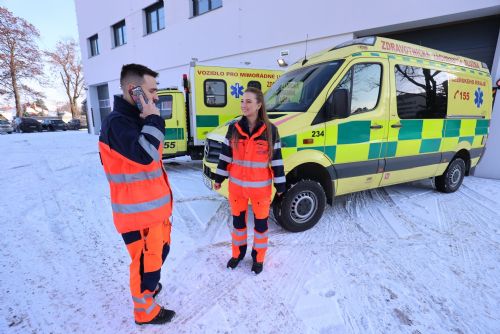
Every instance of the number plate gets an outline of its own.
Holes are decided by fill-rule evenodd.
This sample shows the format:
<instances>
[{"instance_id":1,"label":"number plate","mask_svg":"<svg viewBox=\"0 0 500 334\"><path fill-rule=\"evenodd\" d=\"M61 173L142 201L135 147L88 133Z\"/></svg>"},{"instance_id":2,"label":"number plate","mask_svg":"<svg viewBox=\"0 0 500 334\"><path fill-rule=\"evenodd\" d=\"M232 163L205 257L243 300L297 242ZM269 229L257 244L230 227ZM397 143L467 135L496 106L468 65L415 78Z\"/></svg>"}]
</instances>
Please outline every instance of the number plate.
<instances>
[{"instance_id":1,"label":"number plate","mask_svg":"<svg viewBox=\"0 0 500 334\"><path fill-rule=\"evenodd\" d=\"M208 189L212 190L213 186L212 185L212 180L204 174L202 174L203 180L203 181L205 185Z\"/></svg>"}]
</instances>

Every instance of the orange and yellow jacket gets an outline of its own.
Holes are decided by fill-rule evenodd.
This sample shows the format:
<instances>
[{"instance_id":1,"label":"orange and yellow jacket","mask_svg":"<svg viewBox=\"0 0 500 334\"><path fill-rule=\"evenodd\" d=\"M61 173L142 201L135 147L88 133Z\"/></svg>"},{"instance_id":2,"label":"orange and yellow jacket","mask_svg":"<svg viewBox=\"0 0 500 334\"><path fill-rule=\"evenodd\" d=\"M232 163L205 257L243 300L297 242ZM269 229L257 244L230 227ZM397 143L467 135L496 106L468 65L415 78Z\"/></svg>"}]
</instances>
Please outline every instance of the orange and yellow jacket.
<instances>
[{"instance_id":1,"label":"orange and yellow jacket","mask_svg":"<svg viewBox=\"0 0 500 334\"><path fill-rule=\"evenodd\" d=\"M272 147L269 147L266 135L266 125L262 122L258 123L252 133L250 133L246 117L243 116L239 121L230 124L223 144L217 168L214 177L215 182L221 183L227 178L229 178L229 193L236 196L251 197L270 197L272 192L271 186L273 183L278 193L284 192L286 188L286 181L283 162L281 152L281 144L277 128L271 124L272 128ZM233 138L236 130L239 134L240 139L235 142ZM272 150L272 158L269 160L269 150Z\"/></svg>"},{"instance_id":2,"label":"orange and yellow jacket","mask_svg":"<svg viewBox=\"0 0 500 334\"><path fill-rule=\"evenodd\" d=\"M118 233L124 233L147 228L166 221L172 215L172 195L167 175L162 162L162 153L164 137L164 121L159 115L150 115L143 120L139 116L140 112L136 106L132 105L121 97L115 96L114 109L103 122L99 139L99 150L105 173L109 182L114 223Z\"/></svg>"}]
</instances>

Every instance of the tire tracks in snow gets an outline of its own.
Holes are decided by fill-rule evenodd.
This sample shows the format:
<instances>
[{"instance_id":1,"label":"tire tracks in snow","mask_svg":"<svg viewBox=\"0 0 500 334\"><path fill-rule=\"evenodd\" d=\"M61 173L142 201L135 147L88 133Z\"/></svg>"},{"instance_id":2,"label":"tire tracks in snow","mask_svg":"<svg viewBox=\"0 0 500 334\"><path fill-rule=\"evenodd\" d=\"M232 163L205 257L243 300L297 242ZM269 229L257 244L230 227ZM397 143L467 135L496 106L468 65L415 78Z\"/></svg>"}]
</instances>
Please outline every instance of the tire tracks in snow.
<instances>
[{"instance_id":1,"label":"tire tracks in snow","mask_svg":"<svg viewBox=\"0 0 500 334\"><path fill-rule=\"evenodd\" d=\"M45 153L40 158L35 173L42 182L42 186L39 191L43 201L43 206L46 212L47 224L52 232L49 239L59 247L59 251L66 257L62 263L49 260L46 263L53 266L51 274L58 278L53 282L57 285L63 282L74 283L73 288L68 291L49 288L47 292L56 300L65 301L62 306L87 318L103 318L98 322L104 325L106 319L116 319L116 314L127 314L118 308L125 307L125 303L114 303L129 294L126 286L128 272L126 262L117 263L112 261L110 254L123 252L121 240L117 243L113 240L105 239L112 235L117 239L121 239L117 234L111 221L111 215L106 219L104 227L98 227L94 224L89 224L85 213L93 211L104 206L110 207L109 198L101 203L96 203L77 200L85 197L83 192L73 191L70 195L75 195L73 199L59 197L60 191L68 186L59 181L60 174L70 167L53 170L48 161ZM73 264L72 268L86 270L90 275L78 276L80 281L74 282L72 272L63 267L61 263ZM100 291L107 291L109 297L96 303ZM80 307L79 302L94 304L96 307L89 309ZM56 256L46 253L42 258L55 260ZM71 329L72 318L61 319L61 321L66 321ZM91 184L96 180L90 178L86 184ZM46 246L41 244L40 248L45 253ZM53 306L50 310L55 310L59 307ZM69 317L72 312L65 312ZM54 314L53 319L58 318Z\"/></svg>"}]
</instances>

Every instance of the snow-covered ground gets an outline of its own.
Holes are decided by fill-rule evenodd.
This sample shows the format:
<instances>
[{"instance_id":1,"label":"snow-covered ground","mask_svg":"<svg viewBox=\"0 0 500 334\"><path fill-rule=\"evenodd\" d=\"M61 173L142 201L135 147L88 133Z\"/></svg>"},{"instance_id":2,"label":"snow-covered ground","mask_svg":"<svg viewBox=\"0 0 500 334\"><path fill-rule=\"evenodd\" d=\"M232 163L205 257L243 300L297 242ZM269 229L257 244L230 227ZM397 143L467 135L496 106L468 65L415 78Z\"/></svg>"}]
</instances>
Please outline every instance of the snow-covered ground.
<instances>
[{"instance_id":1,"label":"snow-covered ground","mask_svg":"<svg viewBox=\"0 0 500 334\"><path fill-rule=\"evenodd\" d=\"M133 322L128 284L128 256L122 240L112 224L108 186L97 155L97 137L86 132L69 132L0 135L0 228L0 333L414 333L500 333L500 181L468 177L458 192L446 195L434 191L429 180L338 197L314 229L293 235L270 223L270 246L263 274L256 276L250 273L250 254L235 271L226 270L225 265L230 255L230 220L228 203L223 198L204 187L201 178L201 163L182 158L166 164L175 198L171 253L163 269L162 281L164 288L158 299L160 303L177 311L177 317L168 325L138 327Z\"/></svg>"}]
</instances>

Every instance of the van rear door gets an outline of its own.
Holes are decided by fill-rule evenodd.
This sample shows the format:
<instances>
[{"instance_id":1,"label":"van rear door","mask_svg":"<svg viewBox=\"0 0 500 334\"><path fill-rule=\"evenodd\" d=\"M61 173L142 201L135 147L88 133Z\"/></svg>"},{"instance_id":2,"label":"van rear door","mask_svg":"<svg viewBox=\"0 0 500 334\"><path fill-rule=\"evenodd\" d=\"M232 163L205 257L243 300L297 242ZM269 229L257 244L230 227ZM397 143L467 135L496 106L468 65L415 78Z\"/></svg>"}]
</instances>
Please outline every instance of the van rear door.
<instances>
[{"instance_id":1,"label":"van rear door","mask_svg":"<svg viewBox=\"0 0 500 334\"><path fill-rule=\"evenodd\" d=\"M178 155L187 152L186 121L186 116L184 98L182 93L176 90L159 93L159 105L160 113L165 122L165 134L163 155L168 157Z\"/></svg>"}]
</instances>

